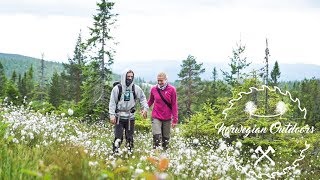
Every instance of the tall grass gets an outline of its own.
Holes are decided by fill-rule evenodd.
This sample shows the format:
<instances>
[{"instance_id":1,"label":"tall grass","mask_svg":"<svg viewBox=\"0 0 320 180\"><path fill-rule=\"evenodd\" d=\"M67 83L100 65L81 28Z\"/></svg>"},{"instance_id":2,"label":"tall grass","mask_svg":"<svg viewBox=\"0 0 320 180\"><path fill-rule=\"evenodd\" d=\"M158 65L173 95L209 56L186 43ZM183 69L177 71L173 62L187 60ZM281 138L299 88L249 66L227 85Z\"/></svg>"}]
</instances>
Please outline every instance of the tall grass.
<instances>
[{"instance_id":1,"label":"tall grass","mask_svg":"<svg viewBox=\"0 0 320 180\"><path fill-rule=\"evenodd\" d=\"M0 120L0 162L0 179L198 179L253 179L258 178L251 173L268 173L281 170L279 166L269 167L266 161L258 167L254 167L253 164L244 164L243 149L241 142L231 145L221 140L216 141L209 137L205 137L199 140L183 137L178 129L173 131L169 150L165 152L161 150L152 150L152 137L149 131L135 131L135 148L132 154L128 153L123 144L119 155L113 156L111 146L113 139L113 127L108 124L100 124L90 125L82 124L72 117L63 117L53 114L44 115L22 107L4 106L0 108L1 113ZM308 159L300 162L305 169L296 168L277 178L312 178L320 175L318 170L319 156L311 156L309 151ZM241 165L241 170L237 169Z\"/></svg>"}]
</instances>

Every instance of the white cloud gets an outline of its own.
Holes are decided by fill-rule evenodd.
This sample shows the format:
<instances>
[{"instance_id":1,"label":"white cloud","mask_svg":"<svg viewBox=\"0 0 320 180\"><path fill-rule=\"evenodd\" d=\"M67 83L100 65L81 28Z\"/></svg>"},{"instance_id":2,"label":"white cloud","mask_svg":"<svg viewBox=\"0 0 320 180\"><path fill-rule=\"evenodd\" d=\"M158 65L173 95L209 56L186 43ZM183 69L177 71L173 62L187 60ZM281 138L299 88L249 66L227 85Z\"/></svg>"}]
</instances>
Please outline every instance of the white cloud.
<instances>
[{"instance_id":1,"label":"white cloud","mask_svg":"<svg viewBox=\"0 0 320 180\"><path fill-rule=\"evenodd\" d=\"M20 54L33 57L40 58L42 53L44 53L44 58L49 60L62 61L67 61L67 55L72 56L72 54L80 29L86 29L85 27L89 25L90 19L84 18L60 16L53 16L41 17L22 14L11 16L0 16L0 21L3 25L0 31L0 36L1 42L0 46L1 52Z\"/></svg>"},{"instance_id":2,"label":"white cloud","mask_svg":"<svg viewBox=\"0 0 320 180\"><path fill-rule=\"evenodd\" d=\"M17 0L0 0L0 14L17 14L21 13L30 14L37 16L63 15L64 16L77 16L86 17L94 12L95 8L95 1L87 0L23 0L25 1Z\"/></svg>"},{"instance_id":3,"label":"white cloud","mask_svg":"<svg viewBox=\"0 0 320 180\"><path fill-rule=\"evenodd\" d=\"M118 53L117 58L122 59L148 60L153 59L168 59L181 60L191 54L203 61L223 61L227 60L236 44L241 39L243 43L247 45L247 55L250 61L263 62L265 46L265 38L269 38L269 47L272 59L282 62L291 63L299 62L310 63L316 63L318 43L320 38L317 34L320 29L317 20L320 16L319 11L301 11L283 10L255 9L236 8L231 9L217 8L209 8L204 10L191 12L188 14L175 14L152 16L124 16L120 17L119 40Z\"/></svg>"},{"instance_id":4,"label":"white cloud","mask_svg":"<svg viewBox=\"0 0 320 180\"><path fill-rule=\"evenodd\" d=\"M147 0L125 1L116 1L115 9L119 14L118 28L114 31L119 45L114 48L117 50L116 61L126 61L131 60L144 61L158 59L183 60L190 54L194 56L200 61L221 61L226 62L237 42L241 39L247 47L246 53L249 61L262 62L264 56L265 38L269 38L269 47L272 60L277 60L281 63L294 63L298 62L319 64L318 57L320 24L318 22L320 15L319 9L310 7L318 7L319 3L315 1L287 0L282 1L274 0L265 1L253 0L238 1L234 0L201 0L197 1L185 0ZM72 56L74 46L80 29L84 32L84 39L87 38L88 26L91 26L92 16L96 8L95 2L88 0L75 1L49 0L29 0L22 3L17 0L0 2L0 20L1 24L0 33L0 52L21 54L40 58L43 51L46 59L63 61L67 61L67 55Z\"/></svg>"}]
</instances>

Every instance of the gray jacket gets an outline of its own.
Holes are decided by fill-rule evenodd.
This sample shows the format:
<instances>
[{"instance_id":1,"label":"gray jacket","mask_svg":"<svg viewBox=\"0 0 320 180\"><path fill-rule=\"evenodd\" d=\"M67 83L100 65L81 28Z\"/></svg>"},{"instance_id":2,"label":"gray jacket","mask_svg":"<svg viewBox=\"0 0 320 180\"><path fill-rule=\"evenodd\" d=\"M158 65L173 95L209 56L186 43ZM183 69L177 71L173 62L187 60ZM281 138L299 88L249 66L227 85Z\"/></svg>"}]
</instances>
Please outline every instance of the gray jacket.
<instances>
[{"instance_id":1,"label":"gray jacket","mask_svg":"<svg viewBox=\"0 0 320 180\"><path fill-rule=\"evenodd\" d=\"M122 93L119 103L118 101L118 97L119 89L117 86L113 87L112 91L111 92L109 104L109 112L110 118L115 117L120 117L120 119L131 119L134 117L134 113L130 112L131 108L135 106L136 102L135 102L132 90L133 83L132 83L127 87L125 81L126 83L126 75L128 71L129 70L125 70L121 77ZM144 93L141 88L137 85L135 85L135 88L136 100L140 102L141 108L145 109L143 110L148 110L148 106L145 94ZM128 101L124 101L124 94L126 91L130 91L130 100ZM116 109L120 110L118 111L120 112L116 113Z\"/></svg>"}]
</instances>

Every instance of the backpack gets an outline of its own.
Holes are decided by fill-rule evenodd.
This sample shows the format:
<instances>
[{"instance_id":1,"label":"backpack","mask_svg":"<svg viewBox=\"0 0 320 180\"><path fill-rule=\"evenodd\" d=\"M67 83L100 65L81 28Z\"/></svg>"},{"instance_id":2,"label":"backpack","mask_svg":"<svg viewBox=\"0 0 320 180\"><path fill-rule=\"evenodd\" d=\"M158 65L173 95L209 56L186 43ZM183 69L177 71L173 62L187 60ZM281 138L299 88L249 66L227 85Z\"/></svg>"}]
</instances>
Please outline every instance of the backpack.
<instances>
[{"instance_id":1,"label":"backpack","mask_svg":"<svg viewBox=\"0 0 320 180\"><path fill-rule=\"evenodd\" d=\"M113 83L113 87L117 86L119 91L118 96L118 103L120 101L122 93L122 86L120 82L118 81L117 81ZM135 85L133 83L132 88L132 90L134 98L135 102L137 97L136 96L135 89Z\"/></svg>"}]
</instances>

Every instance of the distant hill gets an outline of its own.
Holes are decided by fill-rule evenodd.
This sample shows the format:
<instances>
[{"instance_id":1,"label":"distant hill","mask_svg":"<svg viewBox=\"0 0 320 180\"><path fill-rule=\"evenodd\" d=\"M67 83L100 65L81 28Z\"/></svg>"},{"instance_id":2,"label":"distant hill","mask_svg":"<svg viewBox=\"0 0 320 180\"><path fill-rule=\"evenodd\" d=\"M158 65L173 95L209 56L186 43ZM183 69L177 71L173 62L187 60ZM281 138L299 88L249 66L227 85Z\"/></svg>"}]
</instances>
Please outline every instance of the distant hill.
<instances>
[{"instance_id":1,"label":"distant hill","mask_svg":"<svg viewBox=\"0 0 320 180\"><path fill-rule=\"evenodd\" d=\"M36 81L40 79L40 74L41 60L36 58L20 55L16 54L12 54L0 53L0 61L4 67L5 73L8 78L11 78L12 74L14 70L16 71L17 75L21 74L21 77L27 71L28 71L32 64L34 72L34 76ZM50 80L56 70L59 74L60 73L62 72L64 68L62 64L62 63L55 62L49 61L44 61L45 71L44 69L45 74L45 78L46 80Z\"/></svg>"},{"instance_id":2,"label":"distant hill","mask_svg":"<svg viewBox=\"0 0 320 180\"><path fill-rule=\"evenodd\" d=\"M39 81L41 76L41 70L40 72L41 63L41 59L39 59L22 55L15 54L1 53L0 54L0 61L4 67L4 70L7 78L11 78L12 74L14 70L16 71L17 75L21 74L22 77L24 73L28 71L32 64L33 67L35 81ZM54 72L58 72L60 74L64 69L63 64L58 62L48 61L44 60L45 72L45 78L49 83L51 80L52 75L53 77ZM117 80L120 79L120 73L116 74L113 74L112 78Z\"/></svg>"},{"instance_id":3,"label":"distant hill","mask_svg":"<svg viewBox=\"0 0 320 180\"><path fill-rule=\"evenodd\" d=\"M146 81L156 81L156 76L158 72L163 71L167 73L169 77L169 81L174 82L172 81L178 80L178 73L180 72L181 68L182 61L180 62L172 60L156 60L158 61L142 62L137 62L131 61L130 63L126 62L117 62L116 60L112 67L114 73L118 73L123 71L123 69L130 67L135 71L135 73ZM283 64L279 63L281 73L280 77L280 81L287 81L302 80L306 78L310 78L314 77L316 78L320 78L320 65L304 64ZM230 72L229 62L224 63L204 62L203 67L207 70L200 76L204 79L210 80L212 76L212 72L214 67L216 67L218 74L218 79L223 79L221 70ZM248 73L253 70L257 70L264 66L262 64L251 64L247 70ZM270 73L273 67L272 63L269 68Z\"/></svg>"},{"instance_id":4,"label":"distant hill","mask_svg":"<svg viewBox=\"0 0 320 180\"><path fill-rule=\"evenodd\" d=\"M163 71L167 73L170 81L172 82L178 79L178 74L181 69L182 61L168 60L161 60L145 62L132 61L128 62L120 62L115 60L115 62L112 66L113 73L113 77L115 80L119 80L123 70L127 68L130 68L135 71L135 76L140 78L148 82L156 80L156 76L158 72ZM23 75L30 67L33 63L34 73L35 79L39 81L40 73L41 60L36 58L15 54L0 53L0 62L3 64L7 77L11 77L14 69L17 73ZM320 65L304 64L283 64L279 63L281 74L280 81L289 81L308 79L313 77L320 78ZM210 80L212 75L213 68L216 67L218 74L218 79L223 79L221 69L225 71L230 71L229 62L221 63L208 62L204 62L203 67L207 70L200 76L204 79ZM45 71L46 79L50 80L54 72L56 71L59 73L63 71L63 67L62 63L49 61L45 61ZM251 64L248 69L248 72L259 69L264 65L260 64ZM271 72L273 64L271 64L270 71Z\"/></svg>"}]
</instances>

